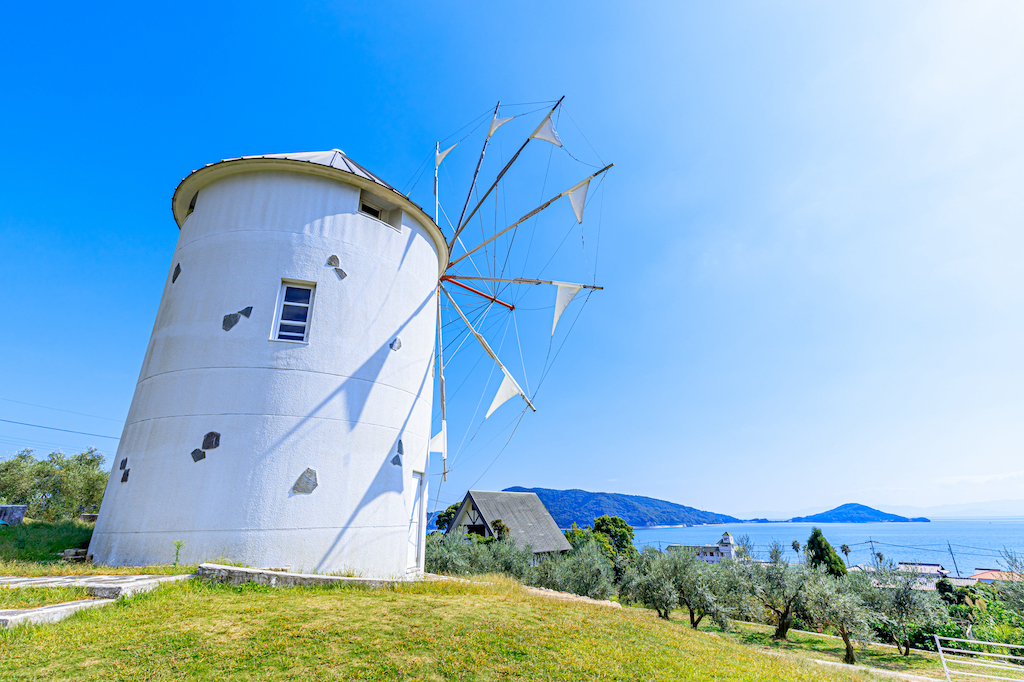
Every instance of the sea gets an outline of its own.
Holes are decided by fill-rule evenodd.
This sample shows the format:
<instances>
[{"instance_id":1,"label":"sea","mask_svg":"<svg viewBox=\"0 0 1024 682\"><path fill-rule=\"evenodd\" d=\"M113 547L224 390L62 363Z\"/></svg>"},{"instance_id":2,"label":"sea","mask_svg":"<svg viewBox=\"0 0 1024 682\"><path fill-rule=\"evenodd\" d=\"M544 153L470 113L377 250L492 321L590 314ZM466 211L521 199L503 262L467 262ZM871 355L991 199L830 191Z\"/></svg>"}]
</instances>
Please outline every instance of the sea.
<instances>
[{"instance_id":1,"label":"sea","mask_svg":"<svg viewBox=\"0 0 1024 682\"><path fill-rule=\"evenodd\" d=\"M949 570L951 575L971 576L979 569L1002 568L1001 551L1005 548L1024 555L1024 517L974 517L970 518L941 518L926 522L868 523L793 523L787 522L727 524L685 527L681 526L634 528L634 542L639 549L649 545L661 549L671 544L699 545L704 544L717 544L723 533L730 532L736 539L747 534L753 542L757 558L767 558L769 547L775 540L782 544L790 561L796 561L799 556L790 548L794 539L804 546L814 527L820 528L828 541L839 552L842 544L848 545L851 551L847 560L850 565L871 562L872 551L882 553L885 558L905 562L937 563Z\"/></svg>"}]
</instances>

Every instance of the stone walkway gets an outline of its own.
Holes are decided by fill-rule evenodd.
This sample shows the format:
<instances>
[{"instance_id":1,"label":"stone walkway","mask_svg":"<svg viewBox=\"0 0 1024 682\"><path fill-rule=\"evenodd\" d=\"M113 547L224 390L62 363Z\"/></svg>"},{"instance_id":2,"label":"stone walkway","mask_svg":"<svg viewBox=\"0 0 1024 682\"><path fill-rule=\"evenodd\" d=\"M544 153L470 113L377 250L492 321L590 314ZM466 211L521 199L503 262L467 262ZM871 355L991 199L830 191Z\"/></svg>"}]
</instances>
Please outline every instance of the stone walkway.
<instances>
[{"instance_id":1,"label":"stone walkway","mask_svg":"<svg viewBox=\"0 0 1024 682\"><path fill-rule=\"evenodd\" d=\"M0 588L38 588L74 586L83 587L92 598L30 609L0 609L0 628L32 623L34 624L56 622L65 618L82 609L100 607L112 603L119 598L153 590L160 584L192 578L192 575L76 575L70 576L26 577L0 576Z\"/></svg>"},{"instance_id":2,"label":"stone walkway","mask_svg":"<svg viewBox=\"0 0 1024 682\"><path fill-rule=\"evenodd\" d=\"M19 588L35 588L77 586L84 587L93 598L114 599L152 590L161 583L178 581L191 578L187 573L181 575L87 575L27 577L0 576L0 587Z\"/></svg>"}]
</instances>

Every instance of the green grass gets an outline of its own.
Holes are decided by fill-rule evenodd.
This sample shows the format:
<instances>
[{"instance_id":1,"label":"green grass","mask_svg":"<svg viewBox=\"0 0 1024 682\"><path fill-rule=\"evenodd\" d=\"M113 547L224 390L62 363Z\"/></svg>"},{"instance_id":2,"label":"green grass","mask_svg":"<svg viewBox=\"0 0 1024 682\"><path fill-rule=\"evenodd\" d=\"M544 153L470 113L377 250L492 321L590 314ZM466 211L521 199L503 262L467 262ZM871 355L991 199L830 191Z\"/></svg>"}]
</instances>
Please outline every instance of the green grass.
<instances>
[{"instance_id":1,"label":"green grass","mask_svg":"<svg viewBox=\"0 0 1024 682\"><path fill-rule=\"evenodd\" d=\"M660 621L651 611L555 601L529 595L508 579L487 575L486 583L444 582L415 583L388 590L371 590L348 587L275 589L250 585L237 588L187 580L99 609L78 613L62 623L0 632L0 680L181 680L587 680L846 681L867 679L861 674L824 667L795 658L766 654L723 636L690 630L681 621Z\"/></svg>"},{"instance_id":2,"label":"green grass","mask_svg":"<svg viewBox=\"0 0 1024 682\"><path fill-rule=\"evenodd\" d=\"M774 627L747 623L732 623L730 632L722 635L732 640L763 651L777 652L800 658L842 662L845 650L841 639L808 633L790 631L786 641L781 642L771 639ZM945 675L937 653L912 650L909 656L903 656L893 647L871 644L862 646L858 645L856 655L858 664L876 668L945 680ZM967 680L967 677L952 675L953 679ZM1024 680L1024 668L1017 677ZM1000 672L999 675L1007 676L1008 672Z\"/></svg>"},{"instance_id":3,"label":"green grass","mask_svg":"<svg viewBox=\"0 0 1024 682\"><path fill-rule=\"evenodd\" d=\"M179 574L191 574L196 572L198 565L166 565L132 566L117 567L89 564L82 562L54 562L50 563L19 561L0 561L0 576L32 577L49 576L94 575L119 575L152 574L166 575Z\"/></svg>"},{"instance_id":4,"label":"green grass","mask_svg":"<svg viewBox=\"0 0 1024 682\"><path fill-rule=\"evenodd\" d=\"M9 588L0 586L0 609L27 609L91 598L84 587L67 586L47 588Z\"/></svg>"},{"instance_id":5,"label":"green grass","mask_svg":"<svg viewBox=\"0 0 1024 682\"><path fill-rule=\"evenodd\" d=\"M50 522L25 519L21 524L14 526L0 526L0 562L19 561L37 562L56 561L59 553L66 549L75 548L87 549L91 537L94 524L76 520L65 520Z\"/></svg>"}]
</instances>

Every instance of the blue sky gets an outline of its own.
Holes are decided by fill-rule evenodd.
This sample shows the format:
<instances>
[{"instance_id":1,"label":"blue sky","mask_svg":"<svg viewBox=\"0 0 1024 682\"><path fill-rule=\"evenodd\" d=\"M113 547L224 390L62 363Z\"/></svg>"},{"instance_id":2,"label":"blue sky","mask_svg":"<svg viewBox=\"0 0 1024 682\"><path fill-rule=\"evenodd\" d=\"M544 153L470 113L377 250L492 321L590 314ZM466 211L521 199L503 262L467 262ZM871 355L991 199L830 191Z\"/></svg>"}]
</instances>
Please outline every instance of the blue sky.
<instances>
[{"instance_id":1,"label":"blue sky","mask_svg":"<svg viewBox=\"0 0 1024 682\"><path fill-rule=\"evenodd\" d=\"M170 212L170 194L183 175L207 162L247 154L339 148L401 188L432 147L495 104L565 99L567 148L616 163L583 227L600 220L599 293L590 298L543 389L506 449L501 438L466 449L440 495L446 505L472 486L491 490L516 485L615 491L647 495L738 516L846 503L923 506L1021 497L1024 393L1024 193L1024 45L1017 35L1024 9L1012 2L710 3L518 3L504 6L454 3L104 5L11 6L0 29L0 122L6 158L0 169L0 282L9 296L8 321L0 338L0 419L117 436L130 402L178 232ZM0 453L96 445L108 453L115 441L0 423ZM475 150L448 157L454 188L473 169ZM559 189L586 168L563 163L544 187ZM494 159L513 150L522 132L511 127ZM520 204L541 195L525 172ZM545 171L544 153L535 152L524 168ZM504 407L494 431L514 417L516 408ZM428 203L429 177L412 194ZM95 415L103 419L33 407L13 401Z\"/></svg>"}]
</instances>

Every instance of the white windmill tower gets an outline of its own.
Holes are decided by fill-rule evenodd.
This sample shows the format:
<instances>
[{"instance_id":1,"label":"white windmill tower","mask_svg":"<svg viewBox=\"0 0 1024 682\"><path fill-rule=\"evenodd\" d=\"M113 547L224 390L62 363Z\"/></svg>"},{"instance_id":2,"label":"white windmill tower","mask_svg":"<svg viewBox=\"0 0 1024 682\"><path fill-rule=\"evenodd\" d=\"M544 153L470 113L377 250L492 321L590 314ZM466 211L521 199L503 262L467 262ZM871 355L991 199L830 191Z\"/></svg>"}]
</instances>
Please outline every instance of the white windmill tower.
<instances>
[{"instance_id":1,"label":"white windmill tower","mask_svg":"<svg viewBox=\"0 0 1024 682\"><path fill-rule=\"evenodd\" d=\"M481 298L490 305L509 305L464 280L485 280L493 286L556 284L556 318L582 286L546 280L465 275L455 266L565 195L581 222L588 183L609 165L470 249L459 235L531 139L561 145L550 119L557 103L499 174L472 211L466 207L449 240L431 219L418 205L338 150L229 159L197 170L179 183L171 205L180 233L154 327L90 547L98 564L135 565L170 562L180 541L180 562L225 558L249 566L285 566L315 572L347 571L370 577L403 577L423 572L429 450L447 454L442 345L443 312L454 312L504 374L487 416L516 394L533 404L451 293ZM435 354L440 368L442 429L430 438ZM504 122L496 108L484 145ZM435 154L435 172L447 152ZM465 254L449 259L456 244ZM475 191L479 162L469 194Z\"/></svg>"},{"instance_id":2,"label":"white windmill tower","mask_svg":"<svg viewBox=\"0 0 1024 682\"><path fill-rule=\"evenodd\" d=\"M225 557L250 566L286 566L319 572L350 571L376 577L402 576L422 569L422 535L432 394L437 280L449 257L441 231L418 206L337 150L323 152L238 158L209 165L184 178L174 194L171 208L181 231L144 362L90 547L97 563L118 564L166 563L174 557L174 541L182 541L181 562Z\"/></svg>"}]
</instances>

